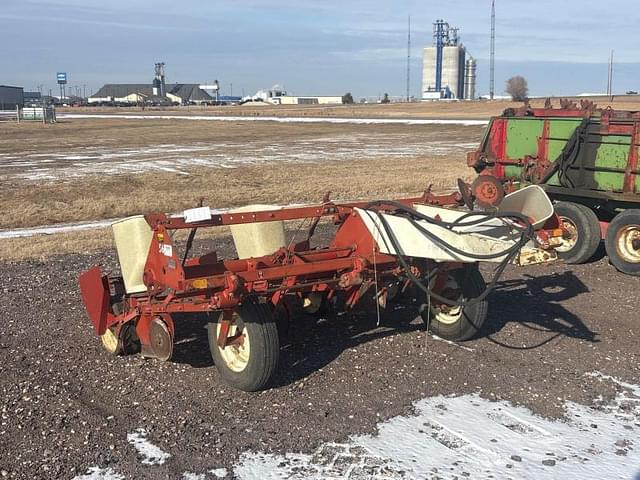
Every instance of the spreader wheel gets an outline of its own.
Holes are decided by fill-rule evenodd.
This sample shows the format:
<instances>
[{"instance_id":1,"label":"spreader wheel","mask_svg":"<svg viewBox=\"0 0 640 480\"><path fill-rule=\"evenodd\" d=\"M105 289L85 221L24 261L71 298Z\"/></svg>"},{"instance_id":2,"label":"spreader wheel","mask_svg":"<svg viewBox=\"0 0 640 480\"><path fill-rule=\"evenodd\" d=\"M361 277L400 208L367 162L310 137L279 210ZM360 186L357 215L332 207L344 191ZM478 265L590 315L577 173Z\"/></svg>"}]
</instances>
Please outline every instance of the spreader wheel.
<instances>
[{"instance_id":1,"label":"spreader wheel","mask_svg":"<svg viewBox=\"0 0 640 480\"><path fill-rule=\"evenodd\" d=\"M279 340L277 327L271 309L268 305L255 302L246 302L234 311L226 336L222 339L223 323L223 314L218 315L214 322L208 324L208 336L210 350L217 369L226 382L233 387L245 391L256 391L262 389L268 384L276 369L279 355ZM221 342L226 346L220 346Z\"/></svg>"},{"instance_id":2,"label":"spreader wheel","mask_svg":"<svg viewBox=\"0 0 640 480\"><path fill-rule=\"evenodd\" d=\"M556 248L559 258L570 264L581 264L587 262L593 257L599 246L601 239L600 228L598 218L592 210L583 205L571 202L566 202L562 201L555 204L554 209L559 218L563 233L562 244Z\"/></svg>"},{"instance_id":3,"label":"spreader wheel","mask_svg":"<svg viewBox=\"0 0 640 480\"><path fill-rule=\"evenodd\" d=\"M505 195L504 188L500 181L496 177L489 175L481 175L475 179L471 186L471 191L476 203L483 208L489 208L499 206Z\"/></svg>"},{"instance_id":4,"label":"spreader wheel","mask_svg":"<svg viewBox=\"0 0 640 480\"><path fill-rule=\"evenodd\" d=\"M640 210L632 209L624 212L616 216L609 226L605 241L605 245L607 253L612 264L621 272L630 275L640 276Z\"/></svg>"},{"instance_id":5,"label":"spreader wheel","mask_svg":"<svg viewBox=\"0 0 640 480\"><path fill-rule=\"evenodd\" d=\"M488 303L486 299L482 301L466 306L451 306L443 304L433 298L430 303L430 308L424 308L421 313L424 320L429 323L430 330L436 335L442 338L453 341L464 341L475 335L481 328L487 316ZM465 264L462 268L450 271L443 287L438 293L442 297L455 301L467 301L479 297L485 290L486 286L477 264Z\"/></svg>"}]
</instances>

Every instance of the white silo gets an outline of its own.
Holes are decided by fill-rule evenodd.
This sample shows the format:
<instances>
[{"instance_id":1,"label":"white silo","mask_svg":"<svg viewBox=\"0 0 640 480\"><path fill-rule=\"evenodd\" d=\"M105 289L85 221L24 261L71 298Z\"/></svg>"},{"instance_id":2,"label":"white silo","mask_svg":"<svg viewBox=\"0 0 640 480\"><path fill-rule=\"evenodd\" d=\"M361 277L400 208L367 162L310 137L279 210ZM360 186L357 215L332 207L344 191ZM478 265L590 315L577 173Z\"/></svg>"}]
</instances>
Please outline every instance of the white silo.
<instances>
[{"instance_id":1,"label":"white silo","mask_svg":"<svg viewBox=\"0 0 640 480\"><path fill-rule=\"evenodd\" d=\"M476 73L477 65L476 61L472 56L466 61L465 68L464 98L466 100L475 100L476 82Z\"/></svg>"},{"instance_id":2,"label":"white silo","mask_svg":"<svg viewBox=\"0 0 640 480\"><path fill-rule=\"evenodd\" d=\"M464 84L465 48L459 45L452 45L443 47L442 81L442 88L448 87L451 94L451 98L459 99L463 98Z\"/></svg>"},{"instance_id":3,"label":"white silo","mask_svg":"<svg viewBox=\"0 0 640 480\"><path fill-rule=\"evenodd\" d=\"M444 98L459 99L465 99L466 65L466 49L459 41L458 29L450 27L448 23L438 19L434 24L434 45L423 49L423 67L422 96L423 100L432 100Z\"/></svg>"}]
</instances>

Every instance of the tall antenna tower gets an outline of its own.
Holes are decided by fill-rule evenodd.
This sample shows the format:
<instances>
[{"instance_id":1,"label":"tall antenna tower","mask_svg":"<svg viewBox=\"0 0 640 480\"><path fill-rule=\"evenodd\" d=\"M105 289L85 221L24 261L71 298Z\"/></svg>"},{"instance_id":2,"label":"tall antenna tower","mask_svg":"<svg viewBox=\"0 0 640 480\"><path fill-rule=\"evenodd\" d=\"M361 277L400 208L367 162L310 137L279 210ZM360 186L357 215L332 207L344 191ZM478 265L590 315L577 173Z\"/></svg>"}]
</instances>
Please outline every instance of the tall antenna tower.
<instances>
[{"instance_id":1,"label":"tall antenna tower","mask_svg":"<svg viewBox=\"0 0 640 480\"><path fill-rule=\"evenodd\" d=\"M495 91L495 0L492 0L491 15L491 32L490 71L490 99L494 99Z\"/></svg>"},{"instance_id":2,"label":"tall antenna tower","mask_svg":"<svg viewBox=\"0 0 640 480\"><path fill-rule=\"evenodd\" d=\"M614 56L614 50L611 50L608 69L608 77L607 92L607 96L612 96L613 84L613 78Z\"/></svg>"},{"instance_id":3,"label":"tall antenna tower","mask_svg":"<svg viewBox=\"0 0 640 480\"><path fill-rule=\"evenodd\" d=\"M411 47L411 18L408 14L408 25L407 48L407 58L406 81L406 101L409 102L410 100L410 81Z\"/></svg>"}]
</instances>

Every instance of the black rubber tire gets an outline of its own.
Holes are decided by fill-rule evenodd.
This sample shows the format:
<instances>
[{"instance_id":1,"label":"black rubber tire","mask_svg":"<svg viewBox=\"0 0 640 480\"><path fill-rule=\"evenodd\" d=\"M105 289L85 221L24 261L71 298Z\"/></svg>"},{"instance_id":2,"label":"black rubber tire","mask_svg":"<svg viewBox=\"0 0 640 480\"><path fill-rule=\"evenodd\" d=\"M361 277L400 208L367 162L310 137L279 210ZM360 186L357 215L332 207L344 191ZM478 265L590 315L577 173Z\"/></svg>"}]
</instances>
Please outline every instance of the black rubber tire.
<instances>
[{"instance_id":1,"label":"black rubber tire","mask_svg":"<svg viewBox=\"0 0 640 480\"><path fill-rule=\"evenodd\" d=\"M425 304L421 309L421 315L425 321L429 321L429 328L432 333L444 339L452 341L462 341L467 340L479 333L487 317L488 303L486 298L482 301L462 308L459 319L453 323L441 323L436 316ZM460 288L463 299L467 301L480 296L486 290L486 284L477 264L465 264L462 268L449 272Z\"/></svg>"},{"instance_id":2,"label":"black rubber tire","mask_svg":"<svg viewBox=\"0 0 640 480\"><path fill-rule=\"evenodd\" d=\"M250 352L247 364L243 370L235 371L230 368L223 359L217 343L217 323L222 318L222 314L215 316L214 321L208 324L208 338L210 351L217 369L227 384L237 389L249 392L257 391L266 387L277 369L280 345L277 326L273 316L272 310L267 304L250 301L244 303L237 308L238 319L250 340Z\"/></svg>"},{"instance_id":3,"label":"black rubber tire","mask_svg":"<svg viewBox=\"0 0 640 480\"><path fill-rule=\"evenodd\" d=\"M599 221L596 215L592 210L585 206L580 204L569 202L559 202L554 205L555 212L559 217L568 219L575 226L577 233L577 240L575 245L570 249L563 252L557 251L558 257L569 264L580 264L588 262L595 254L601 242L601 234Z\"/></svg>"},{"instance_id":4,"label":"black rubber tire","mask_svg":"<svg viewBox=\"0 0 640 480\"><path fill-rule=\"evenodd\" d=\"M605 248L610 261L615 267L619 271L626 274L636 276L640 276L640 262L629 261L618 249L617 244L618 235L626 228L635 226L640 227L640 209L632 209L619 214L613 219L608 228L605 240Z\"/></svg>"}]
</instances>

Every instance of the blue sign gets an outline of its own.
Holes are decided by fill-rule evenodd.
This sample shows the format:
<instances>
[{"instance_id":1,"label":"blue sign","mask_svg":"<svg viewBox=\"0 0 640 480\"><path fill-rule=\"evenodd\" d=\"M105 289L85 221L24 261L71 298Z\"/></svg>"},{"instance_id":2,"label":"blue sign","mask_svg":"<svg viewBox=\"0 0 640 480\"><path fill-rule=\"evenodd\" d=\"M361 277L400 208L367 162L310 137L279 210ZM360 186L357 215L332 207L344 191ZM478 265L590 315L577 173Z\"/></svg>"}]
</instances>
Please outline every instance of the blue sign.
<instances>
[{"instance_id":1,"label":"blue sign","mask_svg":"<svg viewBox=\"0 0 640 480\"><path fill-rule=\"evenodd\" d=\"M57 75L57 82L60 84L66 84L67 82L67 73L65 72L58 72Z\"/></svg>"}]
</instances>

